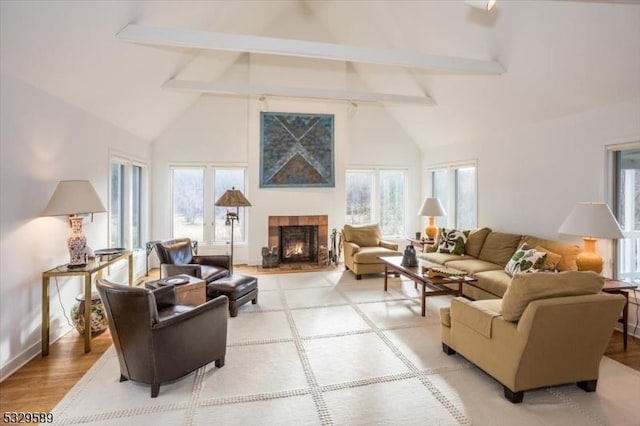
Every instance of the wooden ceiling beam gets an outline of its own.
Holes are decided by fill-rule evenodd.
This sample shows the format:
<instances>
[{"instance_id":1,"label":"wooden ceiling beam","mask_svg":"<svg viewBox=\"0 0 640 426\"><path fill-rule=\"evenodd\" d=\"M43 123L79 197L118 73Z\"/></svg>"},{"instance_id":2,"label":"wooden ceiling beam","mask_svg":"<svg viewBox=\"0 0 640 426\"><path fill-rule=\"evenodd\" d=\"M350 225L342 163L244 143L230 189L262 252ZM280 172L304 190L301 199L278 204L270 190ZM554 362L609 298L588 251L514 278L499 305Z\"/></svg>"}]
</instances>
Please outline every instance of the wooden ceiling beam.
<instances>
[{"instance_id":1,"label":"wooden ceiling beam","mask_svg":"<svg viewBox=\"0 0 640 426\"><path fill-rule=\"evenodd\" d=\"M171 79L164 83L162 88L191 92L230 95L246 95L269 96L300 98L305 98L359 102L396 103L407 103L428 106L436 105L433 99L428 96L413 96L396 94L325 89L301 87L294 87L271 85L255 85L233 84Z\"/></svg>"},{"instance_id":2,"label":"wooden ceiling beam","mask_svg":"<svg viewBox=\"0 0 640 426\"><path fill-rule=\"evenodd\" d=\"M129 42L173 47L202 49L310 58L401 67L445 73L480 74L498 75L504 72L502 65L495 61L404 52L387 49L374 48L328 43L247 35L151 27L129 24L116 35L122 40Z\"/></svg>"}]
</instances>

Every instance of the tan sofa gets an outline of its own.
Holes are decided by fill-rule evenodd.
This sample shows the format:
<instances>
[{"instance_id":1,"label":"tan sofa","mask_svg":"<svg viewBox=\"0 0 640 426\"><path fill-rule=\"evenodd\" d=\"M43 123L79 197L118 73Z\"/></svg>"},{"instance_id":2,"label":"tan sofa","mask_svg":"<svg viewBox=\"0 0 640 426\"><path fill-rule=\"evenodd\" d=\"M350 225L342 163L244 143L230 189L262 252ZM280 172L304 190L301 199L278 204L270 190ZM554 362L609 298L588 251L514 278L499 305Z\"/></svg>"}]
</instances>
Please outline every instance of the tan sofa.
<instances>
[{"instance_id":1,"label":"tan sofa","mask_svg":"<svg viewBox=\"0 0 640 426\"><path fill-rule=\"evenodd\" d=\"M448 355L457 352L503 384L505 397L514 403L522 402L524 391L537 388L574 382L585 391L595 391L599 372L599 365L625 301L625 296L599 293L604 279L593 272L565 272L561 273L537 273L517 275L502 299L472 301L461 297L453 299L449 308L442 308L440 314L443 349Z\"/></svg>"},{"instance_id":2,"label":"tan sofa","mask_svg":"<svg viewBox=\"0 0 640 426\"><path fill-rule=\"evenodd\" d=\"M371 224L369 225L345 225L342 231L342 238L345 268L352 271L356 275L356 279L360 280L363 274L371 274L384 272L384 264L377 258L381 256L400 256L403 254L397 251L399 245L381 240L381 230L377 224Z\"/></svg>"},{"instance_id":3,"label":"tan sofa","mask_svg":"<svg viewBox=\"0 0 640 426\"><path fill-rule=\"evenodd\" d=\"M516 251L523 243L527 243L530 247L548 251L548 260L554 262L554 269L560 272L577 270L576 259L581 250L579 246L527 235L495 232L488 228L482 228L469 233L464 255L458 255L434 252L437 248L437 243L432 246L425 246L426 252L418 254L420 258L439 264L462 270L477 277L477 282L463 284L463 295L475 300L502 298L510 284L512 277L505 272L504 268Z\"/></svg>"}]
</instances>

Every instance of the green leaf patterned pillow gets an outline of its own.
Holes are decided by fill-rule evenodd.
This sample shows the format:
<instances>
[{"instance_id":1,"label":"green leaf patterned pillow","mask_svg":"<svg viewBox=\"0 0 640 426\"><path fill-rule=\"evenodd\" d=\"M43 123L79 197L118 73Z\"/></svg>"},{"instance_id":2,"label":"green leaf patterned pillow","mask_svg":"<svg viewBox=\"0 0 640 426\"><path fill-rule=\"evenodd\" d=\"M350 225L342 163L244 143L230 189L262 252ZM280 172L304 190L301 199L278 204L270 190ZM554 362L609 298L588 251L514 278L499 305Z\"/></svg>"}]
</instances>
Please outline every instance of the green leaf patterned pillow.
<instances>
[{"instance_id":1,"label":"green leaf patterned pillow","mask_svg":"<svg viewBox=\"0 0 640 426\"><path fill-rule=\"evenodd\" d=\"M440 240L438 246L438 253L446 253L459 255L463 255L465 251L465 247L470 231L464 231L452 229L440 228Z\"/></svg>"},{"instance_id":2,"label":"green leaf patterned pillow","mask_svg":"<svg viewBox=\"0 0 640 426\"><path fill-rule=\"evenodd\" d=\"M511 276L527 273L539 272L543 267L547 253L539 251L537 251L524 243L514 254L505 267L505 272Z\"/></svg>"}]
</instances>

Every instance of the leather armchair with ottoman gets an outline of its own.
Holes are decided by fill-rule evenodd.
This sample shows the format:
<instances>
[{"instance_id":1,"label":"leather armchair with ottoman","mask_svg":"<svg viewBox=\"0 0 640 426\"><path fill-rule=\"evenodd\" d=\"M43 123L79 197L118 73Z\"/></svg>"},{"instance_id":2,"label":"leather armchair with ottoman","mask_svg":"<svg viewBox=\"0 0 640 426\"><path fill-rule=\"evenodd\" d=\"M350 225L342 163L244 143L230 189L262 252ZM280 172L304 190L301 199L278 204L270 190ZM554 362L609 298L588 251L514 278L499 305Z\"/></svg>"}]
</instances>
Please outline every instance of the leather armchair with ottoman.
<instances>
[{"instance_id":1,"label":"leather armchair with ottoman","mask_svg":"<svg viewBox=\"0 0 640 426\"><path fill-rule=\"evenodd\" d=\"M573 383L589 393L596 390L600 362L626 300L622 295L600 293L605 280L593 272L570 271L559 273L536 273L516 275L502 299L490 299L473 301L460 297L452 299L450 307L440 309L442 348L449 355L457 352L501 383L506 398L513 403L522 403L524 391L542 387Z\"/></svg>"},{"instance_id":2,"label":"leather armchair with ottoman","mask_svg":"<svg viewBox=\"0 0 640 426\"><path fill-rule=\"evenodd\" d=\"M238 313L238 307L250 301L253 304L257 304L258 296L257 278L249 276L237 274L232 275L220 278L212 282L207 285L207 298L215 298L224 295L229 299L229 312L231 317L236 317Z\"/></svg>"},{"instance_id":3,"label":"leather armchair with ottoman","mask_svg":"<svg viewBox=\"0 0 640 426\"><path fill-rule=\"evenodd\" d=\"M230 256L226 255L194 255L192 249L191 240L187 237L173 240L157 242L156 247L156 251L161 264L160 271L160 278L184 274L203 279L207 284L219 278L227 277L230 273Z\"/></svg>"},{"instance_id":4,"label":"leather armchair with ottoman","mask_svg":"<svg viewBox=\"0 0 640 426\"><path fill-rule=\"evenodd\" d=\"M215 361L216 368L224 366L226 351L227 327L227 297L219 297L194 307L175 304L175 286L166 286L153 291L145 288L124 286L102 279L97 281L97 288L105 307L110 330L120 367L120 382L130 380L151 385L151 398L158 396L160 384L180 378L205 365Z\"/></svg>"}]
</instances>

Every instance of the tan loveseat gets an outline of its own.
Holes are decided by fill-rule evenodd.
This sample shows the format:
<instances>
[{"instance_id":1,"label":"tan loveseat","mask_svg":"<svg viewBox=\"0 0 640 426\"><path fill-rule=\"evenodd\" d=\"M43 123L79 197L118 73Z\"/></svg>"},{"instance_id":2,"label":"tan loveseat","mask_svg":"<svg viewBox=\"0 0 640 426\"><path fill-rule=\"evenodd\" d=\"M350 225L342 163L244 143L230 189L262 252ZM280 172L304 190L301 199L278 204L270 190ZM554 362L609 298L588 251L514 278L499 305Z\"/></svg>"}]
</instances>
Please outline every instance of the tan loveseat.
<instances>
[{"instance_id":1,"label":"tan loveseat","mask_svg":"<svg viewBox=\"0 0 640 426\"><path fill-rule=\"evenodd\" d=\"M495 232L488 228L481 228L470 233L466 242L464 255L458 255L436 252L437 244L425 247L428 252L418 254L420 258L439 264L462 270L477 278L477 282L463 285L463 295L475 300L486 299L495 299L503 297L513 278L505 272L504 268L518 248L524 243L539 250L548 252L545 264L550 269L554 269L560 272L577 270L576 259L581 250L579 246L527 235Z\"/></svg>"},{"instance_id":2,"label":"tan loveseat","mask_svg":"<svg viewBox=\"0 0 640 426\"><path fill-rule=\"evenodd\" d=\"M399 245L381 240L381 228L376 224L368 225L345 225L342 231L342 237L345 268L350 270L356 275L356 279L360 280L363 274L371 274L384 272L384 264L377 258L381 256L400 256L403 254L397 251Z\"/></svg>"},{"instance_id":3,"label":"tan loveseat","mask_svg":"<svg viewBox=\"0 0 640 426\"><path fill-rule=\"evenodd\" d=\"M471 301L462 297L452 299L450 307L440 309L442 348L448 355L457 352L503 384L505 397L515 403L522 402L524 391L547 386L574 383L586 391L595 391L599 372L599 365L625 301L624 296L600 293L604 279L593 272L577 272L517 274L503 299Z\"/></svg>"}]
</instances>

